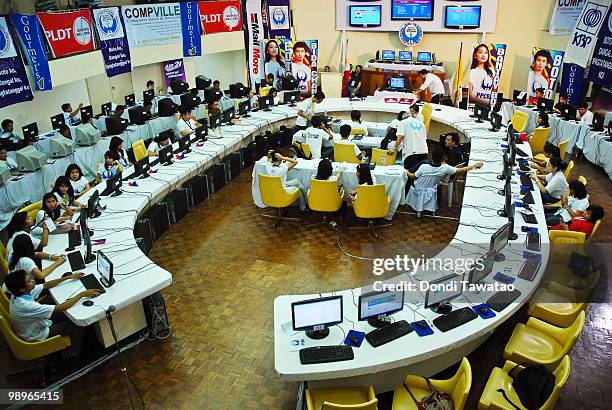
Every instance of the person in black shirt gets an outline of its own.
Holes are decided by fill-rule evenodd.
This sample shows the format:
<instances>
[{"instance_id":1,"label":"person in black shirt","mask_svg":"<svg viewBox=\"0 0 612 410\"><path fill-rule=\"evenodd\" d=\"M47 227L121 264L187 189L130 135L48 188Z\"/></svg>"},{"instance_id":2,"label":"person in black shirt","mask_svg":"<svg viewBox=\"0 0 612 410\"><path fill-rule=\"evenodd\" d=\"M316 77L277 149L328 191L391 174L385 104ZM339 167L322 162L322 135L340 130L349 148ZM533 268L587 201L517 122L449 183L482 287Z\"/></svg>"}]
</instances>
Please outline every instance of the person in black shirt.
<instances>
[{"instance_id":1,"label":"person in black shirt","mask_svg":"<svg viewBox=\"0 0 612 410\"><path fill-rule=\"evenodd\" d=\"M559 101L554 105L553 110L556 114L560 114L563 106L564 105L568 103L568 99L567 95L563 94L560 94L559 97Z\"/></svg>"},{"instance_id":2,"label":"person in black shirt","mask_svg":"<svg viewBox=\"0 0 612 410\"><path fill-rule=\"evenodd\" d=\"M456 133L448 133L445 138L444 145L444 151L447 158L446 164L453 166L456 166L465 162L463 156L463 154L460 148L460 144L459 135Z\"/></svg>"},{"instance_id":3,"label":"person in black shirt","mask_svg":"<svg viewBox=\"0 0 612 410\"><path fill-rule=\"evenodd\" d=\"M350 97L359 96L360 89L361 85L361 77L360 79L362 67L361 65L356 65L354 70L351 74L349 80L348 87L349 95Z\"/></svg>"}]
</instances>

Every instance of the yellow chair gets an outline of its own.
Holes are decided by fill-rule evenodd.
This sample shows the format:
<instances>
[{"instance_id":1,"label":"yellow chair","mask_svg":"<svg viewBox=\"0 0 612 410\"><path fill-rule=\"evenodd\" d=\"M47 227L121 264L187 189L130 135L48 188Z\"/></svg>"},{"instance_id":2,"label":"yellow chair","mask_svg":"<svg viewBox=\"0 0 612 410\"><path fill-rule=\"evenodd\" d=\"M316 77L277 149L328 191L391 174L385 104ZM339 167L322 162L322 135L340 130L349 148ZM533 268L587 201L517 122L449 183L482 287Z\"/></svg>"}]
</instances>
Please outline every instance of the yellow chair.
<instances>
[{"instance_id":1,"label":"yellow chair","mask_svg":"<svg viewBox=\"0 0 612 410\"><path fill-rule=\"evenodd\" d=\"M529 140L529 144L532 151L532 155L538 154L544 152L544 146L547 141L550 132L550 128L536 128L533 133L533 136Z\"/></svg>"},{"instance_id":2,"label":"yellow chair","mask_svg":"<svg viewBox=\"0 0 612 410\"><path fill-rule=\"evenodd\" d=\"M516 409L508 402L498 390L502 388L511 401L522 410L525 410L513 386L513 379L509 374L515 367L517 373L523 366L516 368L517 364L511 361L506 361L504 365L503 369L496 367L493 369L481 396L478 406L479 410L497 409L512 410ZM547 400L539 410L550 410L554 409L560 393L568 378L570 373L570 358L566 354L562 359L559 365L553 372L555 379L555 385L551 394Z\"/></svg>"},{"instance_id":3,"label":"yellow chair","mask_svg":"<svg viewBox=\"0 0 612 410\"><path fill-rule=\"evenodd\" d=\"M353 144L346 144L342 143L334 142L334 161L339 162L355 163L357 164L362 161L358 158L357 158L354 151Z\"/></svg>"},{"instance_id":4,"label":"yellow chair","mask_svg":"<svg viewBox=\"0 0 612 410\"><path fill-rule=\"evenodd\" d=\"M311 154L310 145L306 143L301 143L302 150L304 153L306 157L311 157Z\"/></svg>"},{"instance_id":5,"label":"yellow chair","mask_svg":"<svg viewBox=\"0 0 612 410\"><path fill-rule=\"evenodd\" d=\"M555 282L551 282L545 287L540 288L530 303L528 313L531 316L542 320L556 326L565 328L570 326L576 319L579 313L585 309L587 305L588 295L583 298L578 291L567 287Z\"/></svg>"},{"instance_id":6,"label":"yellow chair","mask_svg":"<svg viewBox=\"0 0 612 410\"><path fill-rule=\"evenodd\" d=\"M260 87L259 90L259 95L263 97L268 96L270 91L273 87L271 86L267 86L265 87Z\"/></svg>"},{"instance_id":7,"label":"yellow chair","mask_svg":"<svg viewBox=\"0 0 612 410\"><path fill-rule=\"evenodd\" d=\"M385 190L385 185L381 184L375 185L359 185L357 189L357 196L353 204L355 215L359 218L368 219L368 228L374 237L378 236L374 230L374 219L383 218L389 213L390 199ZM349 229L358 229L361 227L352 227ZM384 226L388 226L391 224L387 224Z\"/></svg>"},{"instance_id":8,"label":"yellow chair","mask_svg":"<svg viewBox=\"0 0 612 410\"><path fill-rule=\"evenodd\" d=\"M520 133L524 131L526 127L529 117L527 113L517 110L515 110L512 117L511 122L513 126L514 131Z\"/></svg>"},{"instance_id":9,"label":"yellow chair","mask_svg":"<svg viewBox=\"0 0 612 410\"><path fill-rule=\"evenodd\" d=\"M350 135L361 135L365 136L368 135L367 127L365 125L361 124L357 125L359 126L351 126L351 130Z\"/></svg>"},{"instance_id":10,"label":"yellow chair","mask_svg":"<svg viewBox=\"0 0 612 410\"><path fill-rule=\"evenodd\" d=\"M344 189L338 190L338 186L337 181L333 180L328 181L313 179L311 181L311 187L308 191L307 195L309 208L313 211L324 213L322 222L327 222L327 214L338 211L342 206L344 194Z\"/></svg>"},{"instance_id":11,"label":"yellow chair","mask_svg":"<svg viewBox=\"0 0 612 410\"><path fill-rule=\"evenodd\" d=\"M574 161L572 159L568 164L564 174L566 181L569 181L574 165Z\"/></svg>"},{"instance_id":12,"label":"yellow chair","mask_svg":"<svg viewBox=\"0 0 612 410\"><path fill-rule=\"evenodd\" d=\"M589 243L590 243L594 235L599 228L603 220L603 218L595 222L593 229L590 235L586 238L586 242Z\"/></svg>"},{"instance_id":13,"label":"yellow chair","mask_svg":"<svg viewBox=\"0 0 612 410\"><path fill-rule=\"evenodd\" d=\"M451 395L454 405L455 410L461 410L463 409L471 387L472 381L472 376L471 367L469 361L464 357L457 372L452 378L445 380L438 380L430 379L432 386L441 391ZM392 410L405 410L417 408L411 396L403 385L396 385L394 391ZM431 394L425 379L419 376L407 375L403 381L408 387L417 400L421 400L422 398Z\"/></svg>"},{"instance_id":14,"label":"yellow chair","mask_svg":"<svg viewBox=\"0 0 612 410\"><path fill-rule=\"evenodd\" d=\"M384 156L385 160L385 165L394 165L396 160L396 151L391 155L389 155L387 150L377 149L379 148L372 148L372 161L378 166L383 166L382 159Z\"/></svg>"},{"instance_id":15,"label":"yellow chair","mask_svg":"<svg viewBox=\"0 0 612 410\"><path fill-rule=\"evenodd\" d=\"M36 219L39 210L42 209L42 201L38 201L31 204L19 210L18 212L26 212L31 219Z\"/></svg>"},{"instance_id":16,"label":"yellow chair","mask_svg":"<svg viewBox=\"0 0 612 410\"><path fill-rule=\"evenodd\" d=\"M366 387L360 387L329 389L306 389L306 402L308 410L346 410L350 409L369 410L377 410L378 401L375 394L373 386Z\"/></svg>"},{"instance_id":17,"label":"yellow chair","mask_svg":"<svg viewBox=\"0 0 612 410\"><path fill-rule=\"evenodd\" d=\"M584 326L585 318L585 312L581 311L570 327L564 328L557 327L540 320L532 317L528 320L526 325L519 323L515 328L504 350L503 356L505 359L524 364L539 364L544 365L553 371L564 356L569 353Z\"/></svg>"},{"instance_id":18,"label":"yellow chair","mask_svg":"<svg viewBox=\"0 0 612 410\"><path fill-rule=\"evenodd\" d=\"M572 272L567 263L563 264L556 262L554 262L547 265L544 277L544 284L548 286L554 283L558 284L561 286L568 288L577 293L577 300L587 300L594 289L597 285L600 279L600 273L598 269L595 269L585 277L579 277Z\"/></svg>"},{"instance_id":19,"label":"yellow chair","mask_svg":"<svg viewBox=\"0 0 612 410\"><path fill-rule=\"evenodd\" d=\"M558 144L558 146L560 153L560 158L563 159L565 158L568 144L569 144L569 139L566 139Z\"/></svg>"},{"instance_id":20,"label":"yellow chair","mask_svg":"<svg viewBox=\"0 0 612 410\"><path fill-rule=\"evenodd\" d=\"M587 180L584 176L579 176L578 180L585 186L586 186L588 181Z\"/></svg>"},{"instance_id":21,"label":"yellow chair","mask_svg":"<svg viewBox=\"0 0 612 410\"><path fill-rule=\"evenodd\" d=\"M145 148L144 141L142 139L135 141L132 145L132 147L134 155L136 161L138 161L143 158L146 157L147 153L146 146Z\"/></svg>"},{"instance_id":22,"label":"yellow chair","mask_svg":"<svg viewBox=\"0 0 612 410\"><path fill-rule=\"evenodd\" d=\"M300 192L297 187L291 189L293 191L286 191L282 184L281 177L279 176L269 176L258 173L259 185L262 201L266 206L274 208L277 210L277 215L270 215L262 214L263 217L277 220L274 225L275 228L282 220L284 220L300 222L299 218L282 217L282 209L288 207L298 200L299 200Z\"/></svg>"},{"instance_id":23,"label":"yellow chair","mask_svg":"<svg viewBox=\"0 0 612 410\"><path fill-rule=\"evenodd\" d=\"M426 132L426 136L428 133L430 124L433 110L433 106L429 103L424 103L422 110L423 120L423 122L425 126Z\"/></svg>"},{"instance_id":24,"label":"yellow chair","mask_svg":"<svg viewBox=\"0 0 612 410\"><path fill-rule=\"evenodd\" d=\"M8 297L4 291L0 289L0 314L4 314L9 315L9 302L10 304Z\"/></svg>"},{"instance_id":25,"label":"yellow chair","mask_svg":"<svg viewBox=\"0 0 612 410\"><path fill-rule=\"evenodd\" d=\"M585 234L581 232L558 230L551 230L549 233L550 248L551 254L548 258L556 263L567 265L569 263L570 257L573 252L577 252L583 254L585 253L584 242L585 244Z\"/></svg>"},{"instance_id":26,"label":"yellow chair","mask_svg":"<svg viewBox=\"0 0 612 410\"><path fill-rule=\"evenodd\" d=\"M8 274L8 263L6 259L6 249L4 244L1 240L0 243L0 268L1 270L5 275Z\"/></svg>"}]
</instances>

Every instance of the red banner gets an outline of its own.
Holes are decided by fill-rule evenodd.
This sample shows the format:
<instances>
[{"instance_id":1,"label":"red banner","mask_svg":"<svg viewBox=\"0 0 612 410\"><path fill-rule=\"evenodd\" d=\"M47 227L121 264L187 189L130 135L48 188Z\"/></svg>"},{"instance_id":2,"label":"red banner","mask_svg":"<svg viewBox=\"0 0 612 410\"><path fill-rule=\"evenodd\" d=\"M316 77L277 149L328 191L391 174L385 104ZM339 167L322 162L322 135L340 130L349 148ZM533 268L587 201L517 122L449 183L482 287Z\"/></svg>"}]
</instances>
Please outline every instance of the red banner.
<instances>
[{"instance_id":1,"label":"red banner","mask_svg":"<svg viewBox=\"0 0 612 410\"><path fill-rule=\"evenodd\" d=\"M399 98L395 97L384 97L384 101L385 103L406 104L411 106L416 101L412 98L407 98L403 97Z\"/></svg>"},{"instance_id":2,"label":"red banner","mask_svg":"<svg viewBox=\"0 0 612 410\"><path fill-rule=\"evenodd\" d=\"M39 19L44 31L54 57L59 57L64 55L94 50L93 29L91 16L89 8L80 10L60 13L36 13Z\"/></svg>"},{"instance_id":3,"label":"red banner","mask_svg":"<svg viewBox=\"0 0 612 410\"><path fill-rule=\"evenodd\" d=\"M209 34L223 32L242 31L242 24L240 4L240 0L233 0L231 1L199 1L199 9L200 17L204 34Z\"/></svg>"}]
</instances>

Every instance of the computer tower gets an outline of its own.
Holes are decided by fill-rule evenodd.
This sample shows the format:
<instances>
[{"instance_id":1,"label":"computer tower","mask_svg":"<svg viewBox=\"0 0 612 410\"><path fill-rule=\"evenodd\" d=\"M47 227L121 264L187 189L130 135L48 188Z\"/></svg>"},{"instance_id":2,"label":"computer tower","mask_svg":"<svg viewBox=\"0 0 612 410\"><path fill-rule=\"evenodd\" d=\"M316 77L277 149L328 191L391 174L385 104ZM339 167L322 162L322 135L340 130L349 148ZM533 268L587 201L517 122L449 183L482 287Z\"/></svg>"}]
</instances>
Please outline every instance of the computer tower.
<instances>
[{"instance_id":1,"label":"computer tower","mask_svg":"<svg viewBox=\"0 0 612 410\"><path fill-rule=\"evenodd\" d=\"M182 188L176 190L172 192L166 196L165 201L168 205L168 210L169 216L171 223L176 223L180 220L186 215L189 210L188 195L187 189Z\"/></svg>"},{"instance_id":2,"label":"computer tower","mask_svg":"<svg viewBox=\"0 0 612 410\"><path fill-rule=\"evenodd\" d=\"M143 306L149 330L151 335L158 338L162 338L167 336L170 330L168 317L164 299L159 291L143 299Z\"/></svg>"},{"instance_id":3,"label":"computer tower","mask_svg":"<svg viewBox=\"0 0 612 410\"><path fill-rule=\"evenodd\" d=\"M158 115L161 117L170 117L174 115L178 110L178 108L171 98L164 98L158 101Z\"/></svg>"},{"instance_id":4,"label":"computer tower","mask_svg":"<svg viewBox=\"0 0 612 410\"><path fill-rule=\"evenodd\" d=\"M224 160L226 167L226 172L227 180L230 181L237 177L241 173L242 169L242 162L241 155L240 151L233 153L228 155Z\"/></svg>"},{"instance_id":5,"label":"computer tower","mask_svg":"<svg viewBox=\"0 0 612 410\"><path fill-rule=\"evenodd\" d=\"M183 186L188 192L188 197L190 200L190 207L192 208L204 201L209 196L208 181L206 175L197 175L184 183Z\"/></svg>"},{"instance_id":6,"label":"computer tower","mask_svg":"<svg viewBox=\"0 0 612 410\"><path fill-rule=\"evenodd\" d=\"M226 184L225 163L214 165L206 171L209 187L209 193L216 193L222 189Z\"/></svg>"},{"instance_id":7,"label":"computer tower","mask_svg":"<svg viewBox=\"0 0 612 410\"><path fill-rule=\"evenodd\" d=\"M245 169L251 166L255 161L255 144L256 143L252 142L245 147L241 149L242 165L243 169Z\"/></svg>"},{"instance_id":8,"label":"computer tower","mask_svg":"<svg viewBox=\"0 0 612 410\"><path fill-rule=\"evenodd\" d=\"M154 240L158 239L168 230L170 226L170 222L168 210L168 204L165 202L159 202L159 203L152 205L147 214L148 218L150 218L153 224Z\"/></svg>"},{"instance_id":9,"label":"computer tower","mask_svg":"<svg viewBox=\"0 0 612 410\"><path fill-rule=\"evenodd\" d=\"M256 137L256 140L254 144L255 146L255 161L257 161L262 158L262 157L267 156L268 148L268 144L267 137L261 135Z\"/></svg>"},{"instance_id":10,"label":"computer tower","mask_svg":"<svg viewBox=\"0 0 612 410\"><path fill-rule=\"evenodd\" d=\"M154 239L154 231L152 219L146 218L141 219L137 220L134 226L134 236L139 246L143 252L148 255L153 245Z\"/></svg>"}]
</instances>

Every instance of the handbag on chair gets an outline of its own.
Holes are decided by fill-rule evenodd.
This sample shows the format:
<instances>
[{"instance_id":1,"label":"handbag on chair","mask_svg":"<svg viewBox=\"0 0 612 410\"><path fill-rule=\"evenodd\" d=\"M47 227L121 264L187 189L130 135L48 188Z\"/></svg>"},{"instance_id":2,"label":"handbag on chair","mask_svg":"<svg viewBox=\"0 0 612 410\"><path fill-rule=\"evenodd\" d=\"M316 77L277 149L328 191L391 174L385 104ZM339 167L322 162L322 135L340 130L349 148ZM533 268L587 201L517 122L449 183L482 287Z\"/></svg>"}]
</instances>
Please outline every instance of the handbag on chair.
<instances>
[{"instance_id":1,"label":"handbag on chair","mask_svg":"<svg viewBox=\"0 0 612 410\"><path fill-rule=\"evenodd\" d=\"M426 396L420 401L418 401L413 394L408 386L407 386L404 381L403 386L408 392L412 398L416 405L419 410L454 410L455 406L451 396L450 395L435 388L433 386L428 378L425 378L428 386L432 393L428 396Z\"/></svg>"}]
</instances>

